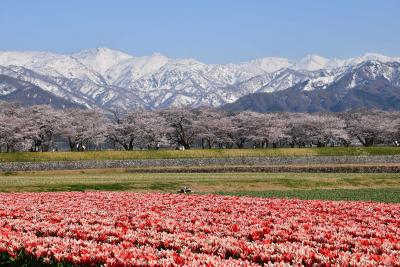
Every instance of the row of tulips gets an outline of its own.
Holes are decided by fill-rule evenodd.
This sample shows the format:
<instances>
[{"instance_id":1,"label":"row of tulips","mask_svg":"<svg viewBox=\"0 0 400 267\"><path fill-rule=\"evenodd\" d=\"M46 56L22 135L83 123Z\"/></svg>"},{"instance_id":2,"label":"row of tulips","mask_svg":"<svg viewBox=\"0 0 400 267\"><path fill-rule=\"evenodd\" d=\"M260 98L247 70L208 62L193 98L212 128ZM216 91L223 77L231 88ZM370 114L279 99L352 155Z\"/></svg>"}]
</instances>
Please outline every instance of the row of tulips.
<instances>
[{"instance_id":1,"label":"row of tulips","mask_svg":"<svg viewBox=\"0 0 400 267\"><path fill-rule=\"evenodd\" d=\"M359 266L400 266L400 205L368 202L346 202L270 199L208 195L144 194L104 192L68 192L64 193L26 193L0 194L0 264L14 264L25 262L46 265L143 266L172 266L177 265L236 266L283 265L330 266L334 265Z\"/></svg>"}]
</instances>

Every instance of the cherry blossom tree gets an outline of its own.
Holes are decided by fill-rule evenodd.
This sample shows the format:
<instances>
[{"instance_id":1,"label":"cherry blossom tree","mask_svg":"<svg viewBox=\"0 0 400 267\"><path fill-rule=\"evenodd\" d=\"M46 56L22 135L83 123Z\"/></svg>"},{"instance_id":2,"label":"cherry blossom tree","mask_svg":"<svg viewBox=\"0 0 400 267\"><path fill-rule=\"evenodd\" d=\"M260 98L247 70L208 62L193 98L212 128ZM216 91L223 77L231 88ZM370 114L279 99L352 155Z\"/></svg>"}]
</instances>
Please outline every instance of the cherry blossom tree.
<instances>
[{"instance_id":1,"label":"cherry blossom tree","mask_svg":"<svg viewBox=\"0 0 400 267\"><path fill-rule=\"evenodd\" d=\"M157 112L151 111L139 110L141 111L135 112L138 137L135 143L138 147L143 148L147 147L148 148L158 148L160 144L165 143L166 141L166 135L173 129L170 129L165 118L161 114Z\"/></svg>"},{"instance_id":2,"label":"cherry blossom tree","mask_svg":"<svg viewBox=\"0 0 400 267\"><path fill-rule=\"evenodd\" d=\"M343 143L349 142L349 137L345 129L346 125L344 120L332 114L318 114L296 113L291 113L288 133L292 141L292 146L297 145L301 147L308 145L314 144L318 146L325 146L329 144L333 145L336 143Z\"/></svg>"},{"instance_id":3,"label":"cherry blossom tree","mask_svg":"<svg viewBox=\"0 0 400 267\"><path fill-rule=\"evenodd\" d=\"M132 121L132 116L128 116L122 117L118 116L114 113L115 117L113 122L109 122L107 126L107 138L123 147L126 150L133 150L134 146L134 141L137 135L137 129L133 119Z\"/></svg>"},{"instance_id":4,"label":"cherry blossom tree","mask_svg":"<svg viewBox=\"0 0 400 267\"><path fill-rule=\"evenodd\" d=\"M26 127L31 129L30 134L30 139L33 141L32 148L33 151L42 151L44 152L49 151L53 144L54 137L61 132L63 117L61 111L54 110L51 106L45 105L37 105L29 108L25 110Z\"/></svg>"},{"instance_id":5,"label":"cherry blossom tree","mask_svg":"<svg viewBox=\"0 0 400 267\"><path fill-rule=\"evenodd\" d=\"M0 114L0 152L2 147L4 147L5 152L11 152L25 149L29 143L27 143L26 139L28 135L25 128L25 121L21 117L15 116L11 116L3 114Z\"/></svg>"},{"instance_id":6,"label":"cherry blossom tree","mask_svg":"<svg viewBox=\"0 0 400 267\"><path fill-rule=\"evenodd\" d=\"M199 111L198 119L196 122L196 126L198 130L198 136L201 140L202 147L212 148L215 144L224 142L222 137L221 139L221 122L227 115L218 110L212 109L206 108L208 109L203 109ZM227 122L230 124L232 122Z\"/></svg>"},{"instance_id":7,"label":"cherry blossom tree","mask_svg":"<svg viewBox=\"0 0 400 267\"><path fill-rule=\"evenodd\" d=\"M346 124L345 120L339 117L335 114L329 113L331 114L323 114L318 116L319 122L318 126L321 130L319 133L319 141L318 139L319 144L327 145L329 142L333 146L336 144L341 144L345 146L349 146L351 142L351 138L346 130Z\"/></svg>"},{"instance_id":8,"label":"cherry blossom tree","mask_svg":"<svg viewBox=\"0 0 400 267\"><path fill-rule=\"evenodd\" d=\"M293 148L296 145L300 147L305 146L307 141L311 141L309 140L313 137L310 136L310 131L314 131L315 127L313 127L312 118L311 116L307 116L307 114L300 113L296 114L292 114L289 118L288 129L288 134L290 137L290 144Z\"/></svg>"},{"instance_id":9,"label":"cherry blossom tree","mask_svg":"<svg viewBox=\"0 0 400 267\"><path fill-rule=\"evenodd\" d=\"M194 112L191 110L183 108L171 108L165 110L161 112L162 116L164 117L171 130L167 134L167 138L171 144L180 145L186 149L190 149L194 142L198 134L198 130L195 123L196 119Z\"/></svg>"},{"instance_id":10,"label":"cherry blossom tree","mask_svg":"<svg viewBox=\"0 0 400 267\"><path fill-rule=\"evenodd\" d=\"M252 118L252 127L255 129L249 134L249 138L254 142L254 146L264 148L268 147L268 143L272 143L275 148L278 142L282 140L287 137L286 130L287 132L287 122L288 118L282 113L253 113Z\"/></svg>"},{"instance_id":11,"label":"cherry blossom tree","mask_svg":"<svg viewBox=\"0 0 400 267\"><path fill-rule=\"evenodd\" d=\"M383 143L387 144L400 142L400 111L380 111L376 110L339 113L259 113L246 111L229 115L220 110L209 108L205 108L192 110L184 108L171 108L160 111L137 110L129 113L119 110L110 111L111 115L107 117L99 110L70 109L66 110L54 110L51 106L41 105L25 108L13 103L0 102L0 151L12 151L27 150L30 144L32 151L48 151L52 148L54 139L62 136L68 143L71 150L81 150L91 144L99 145L106 140L110 140L127 150L131 150L135 148L156 148L168 142L173 145L183 146L187 149L200 142L203 148L219 147L224 148L231 148L235 146L242 148L251 143L256 147L267 148L271 143L273 147L288 145L303 147L309 145L325 146L337 144L347 146L356 138L363 146L371 146L378 143Z\"/></svg>"},{"instance_id":12,"label":"cherry blossom tree","mask_svg":"<svg viewBox=\"0 0 400 267\"><path fill-rule=\"evenodd\" d=\"M0 101L0 113L5 115L8 116L15 116L17 115L22 116L22 111L25 109L22 107L17 103Z\"/></svg>"},{"instance_id":13,"label":"cherry blossom tree","mask_svg":"<svg viewBox=\"0 0 400 267\"><path fill-rule=\"evenodd\" d=\"M388 138L388 136L393 135L396 131L394 126L393 119L389 113L382 111L375 110L371 111L349 112L342 114L346 122L346 129L350 136L357 138L362 145L367 147L373 145L378 142L381 142Z\"/></svg>"},{"instance_id":14,"label":"cherry blossom tree","mask_svg":"<svg viewBox=\"0 0 400 267\"><path fill-rule=\"evenodd\" d=\"M258 125L257 124L258 114L254 112L245 111L236 114L232 117L231 121L232 123L232 127L231 132L228 133L228 136L231 138L238 148L243 148L246 142L255 138L255 133L256 135Z\"/></svg>"},{"instance_id":15,"label":"cherry blossom tree","mask_svg":"<svg viewBox=\"0 0 400 267\"><path fill-rule=\"evenodd\" d=\"M168 131L170 130L165 119L158 113L153 111L138 110L128 114L124 117L115 119L113 123L109 123L108 127L107 136L109 139L119 144L126 150L132 150L136 147L143 148L157 148L160 144L165 142L165 137Z\"/></svg>"},{"instance_id":16,"label":"cherry blossom tree","mask_svg":"<svg viewBox=\"0 0 400 267\"><path fill-rule=\"evenodd\" d=\"M232 117L230 116L224 116L226 117L222 117L219 121L215 121L216 125L216 130L215 134L217 139L216 140L217 143L219 148L232 148L235 144L234 135L231 133L233 132L235 128L232 122Z\"/></svg>"},{"instance_id":17,"label":"cherry blossom tree","mask_svg":"<svg viewBox=\"0 0 400 267\"><path fill-rule=\"evenodd\" d=\"M395 145L398 146L400 145L400 112L398 111L393 111L390 113L391 123L391 129L389 139L394 142L395 142Z\"/></svg>"},{"instance_id":18,"label":"cherry blossom tree","mask_svg":"<svg viewBox=\"0 0 400 267\"><path fill-rule=\"evenodd\" d=\"M90 144L94 144L98 145L105 140L106 127L106 123L105 118L100 110L71 109L63 112L61 135L67 138L71 151L77 150L78 151L83 151Z\"/></svg>"},{"instance_id":19,"label":"cherry blossom tree","mask_svg":"<svg viewBox=\"0 0 400 267\"><path fill-rule=\"evenodd\" d=\"M29 129L26 124L24 117L24 109L19 105L15 103L0 102L0 150L1 152L3 147L5 152L19 151L28 149L29 145L29 141L27 139L30 135Z\"/></svg>"}]
</instances>

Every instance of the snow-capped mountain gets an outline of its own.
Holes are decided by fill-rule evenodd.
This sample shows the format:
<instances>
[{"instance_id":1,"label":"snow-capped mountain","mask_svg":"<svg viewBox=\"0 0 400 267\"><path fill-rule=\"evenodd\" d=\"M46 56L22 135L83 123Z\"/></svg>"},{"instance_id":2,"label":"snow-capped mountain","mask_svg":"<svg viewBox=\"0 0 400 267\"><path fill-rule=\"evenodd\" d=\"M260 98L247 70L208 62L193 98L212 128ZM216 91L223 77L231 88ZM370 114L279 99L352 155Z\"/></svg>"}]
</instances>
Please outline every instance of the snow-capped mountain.
<instances>
[{"instance_id":1,"label":"snow-capped mountain","mask_svg":"<svg viewBox=\"0 0 400 267\"><path fill-rule=\"evenodd\" d=\"M0 66L21 66L34 71L40 74L56 77L73 78L85 80L90 80L99 83L104 82L100 74L96 71L88 67L72 56L45 52L0 52Z\"/></svg>"},{"instance_id":2,"label":"snow-capped mountain","mask_svg":"<svg viewBox=\"0 0 400 267\"><path fill-rule=\"evenodd\" d=\"M318 55L308 55L296 63L295 63L290 67L297 70L303 70L312 71L319 70L323 69L330 70L342 67L350 66L354 66L367 61L378 61L384 63L393 61L396 62L400 62L400 57L390 57L374 53L367 53L362 56L353 58L345 59L332 58L330 59L322 57Z\"/></svg>"},{"instance_id":3,"label":"snow-capped mountain","mask_svg":"<svg viewBox=\"0 0 400 267\"><path fill-rule=\"evenodd\" d=\"M376 60L369 60L347 68L343 67L332 70L316 71L307 73L308 77L299 75L297 72L284 70L283 73L292 72L298 78L297 82L289 88L268 93L263 92L262 90L242 97L234 103L224 105L223 108L230 111L235 111L250 110L260 112L282 111L301 112L332 111L333 112L366 108L371 108L389 110L400 110L400 62L388 62L384 63Z\"/></svg>"},{"instance_id":4,"label":"snow-capped mountain","mask_svg":"<svg viewBox=\"0 0 400 267\"><path fill-rule=\"evenodd\" d=\"M101 75L105 78L109 75L109 71L112 67L120 65L122 62L127 61L134 58L133 57L125 53L118 51L113 50L106 48L96 48L94 49L90 49L84 50L72 55L72 57L85 66L95 71Z\"/></svg>"},{"instance_id":5,"label":"snow-capped mountain","mask_svg":"<svg viewBox=\"0 0 400 267\"><path fill-rule=\"evenodd\" d=\"M107 48L95 48L68 55L45 52L22 52L14 51L0 52L0 72L3 82L0 88L0 95L4 97L10 93L20 96L24 93L15 94L18 89L14 80L20 80L24 85L28 83L69 102L91 108L97 107L105 109L115 108L134 109L140 107L151 109L173 106L219 106L227 103L231 103L248 94L259 92L271 93L288 89L297 85L298 90L310 91L327 88L333 85L349 88L355 87L368 80L383 77L397 86L399 69L393 62L400 62L400 57L389 57L377 54L366 54L360 57L345 59L330 59L315 55L309 55L298 61L281 58L269 57L236 64L206 64L193 59L173 59L161 54L139 57ZM339 80L348 82L338 84ZM13 86L8 84L13 81Z\"/></svg>"}]
</instances>

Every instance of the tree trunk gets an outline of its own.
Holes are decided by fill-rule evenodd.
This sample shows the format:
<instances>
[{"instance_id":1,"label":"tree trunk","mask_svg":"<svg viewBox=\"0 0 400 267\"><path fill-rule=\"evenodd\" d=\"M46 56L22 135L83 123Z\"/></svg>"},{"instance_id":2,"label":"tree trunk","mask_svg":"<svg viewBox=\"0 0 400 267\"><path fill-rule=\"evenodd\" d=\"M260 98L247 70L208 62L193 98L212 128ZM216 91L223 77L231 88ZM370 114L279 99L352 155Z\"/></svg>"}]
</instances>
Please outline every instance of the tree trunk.
<instances>
[{"instance_id":1,"label":"tree trunk","mask_svg":"<svg viewBox=\"0 0 400 267\"><path fill-rule=\"evenodd\" d=\"M242 149L244 146L244 144L246 140L245 138L240 138L236 143L237 147L240 149Z\"/></svg>"},{"instance_id":2,"label":"tree trunk","mask_svg":"<svg viewBox=\"0 0 400 267\"><path fill-rule=\"evenodd\" d=\"M365 139L367 146L373 146L374 144L374 138L372 137L368 138L365 138Z\"/></svg>"},{"instance_id":3,"label":"tree trunk","mask_svg":"<svg viewBox=\"0 0 400 267\"><path fill-rule=\"evenodd\" d=\"M363 141L362 138L358 136L357 137L358 139L362 145L366 147L373 146L374 142L374 138L372 137L363 138L365 139Z\"/></svg>"},{"instance_id":4,"label":"tree trunk","mask_svg":"<svg viewBox=\"0 0 400 267\"><path fill-rule=\"evenodd\" d=\"M207 140L208 148L209 149L213 148L212 147L213 142L209 139Z\"/></svg>"},{"instance_id":5,"label":"tree trunk","mask_svg":"<svg viewBox=\"0 0 400 267\"><path fill-rule=\"evenodd\" d=\"M74 150L76 146L76 143L74 142L69 138L68 137L69 146L71 151L75 151Z\"/></svg>"},{"instance_id":6,"label":"tree trunk","mask_svg":"<svg viewBox=\"0 0 400 267\"><path fill-rule=\"evenodd\" d=\"M132 151L133 149L133 139L131 139L128 146L128 150Z\"/></svg>"},{"instance_id":7,"label":"tree trunk","mask_svg":"<svg viewBox=\"0 0 400 267\"><path fill-rule=\"evenodd\" d=\"M324 143L320 141L317 142L317 147L325 147L325 143Z\"/></svg>"}]
</instances>

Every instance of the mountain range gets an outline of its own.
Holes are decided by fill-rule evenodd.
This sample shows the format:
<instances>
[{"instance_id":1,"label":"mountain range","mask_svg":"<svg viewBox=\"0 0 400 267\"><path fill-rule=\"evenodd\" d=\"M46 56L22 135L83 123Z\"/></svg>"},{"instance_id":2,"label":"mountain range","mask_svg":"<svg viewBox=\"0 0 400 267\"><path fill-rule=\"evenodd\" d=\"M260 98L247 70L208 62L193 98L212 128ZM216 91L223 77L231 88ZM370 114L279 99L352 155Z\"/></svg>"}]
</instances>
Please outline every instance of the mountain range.
<instances>
[{"instance_id":1,"label":"mountain range","mask_svg":"<svg viewBox=\"0 0 400 267\"><path fill-rule=\"evenodd\" d=\"M289 71L297 81L295 85L283 90L275 90L271 92L269 87L266 91L261 88L258 92L249 94L242 97L234 103L224 105L223 109L233 112L238 111L248 110L260 112L280 112L284 111L297 112L339 112L349 110L367 109L400 110L400 62L390 62L384 63L377 61L367 61L351 67L335 69L331 71L322 71L315 73L304 76L295 72Z\"/></svg>"},{"instance_id":2,"label":"mountain range","mask_svg":"<svg viewBox=\"0 0 400 267\"><path fill-rule=\"evenodd\" d=\"M321 111L326 110L337 111L355 107L374 107L388 109L400 109L398 100L400 95L400 57L389 57L377 54L366 54L359 57L347 59L330 59L315 55L309 55L298 61L275 57L264 58L236 64L206 64L194 59L173 59L161 54L138 57L107 48L93 48L69 55L65 55L47 52L30 52L10 51L0 52L0 100L20 102L25 105L40 104L49 104L58 108L65 108L78 106L91 108L132 110L137 108L156 109L174 106L189 106L194 107L205 106L222 107L228 110L287 111Z\"/></svg>"}]
</instances>

